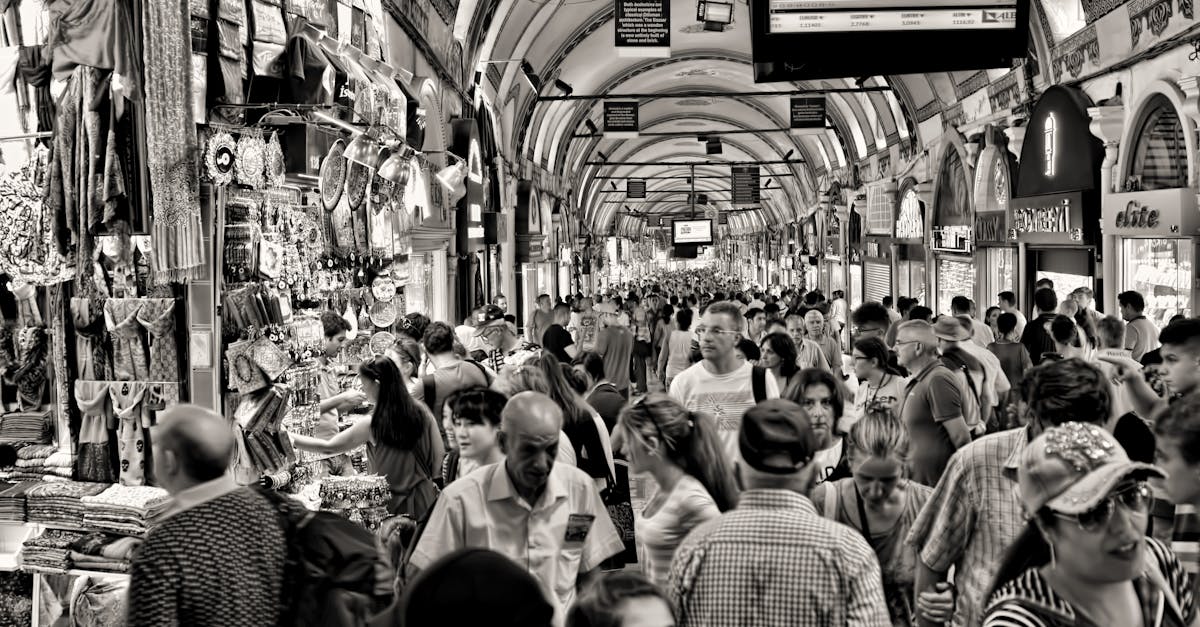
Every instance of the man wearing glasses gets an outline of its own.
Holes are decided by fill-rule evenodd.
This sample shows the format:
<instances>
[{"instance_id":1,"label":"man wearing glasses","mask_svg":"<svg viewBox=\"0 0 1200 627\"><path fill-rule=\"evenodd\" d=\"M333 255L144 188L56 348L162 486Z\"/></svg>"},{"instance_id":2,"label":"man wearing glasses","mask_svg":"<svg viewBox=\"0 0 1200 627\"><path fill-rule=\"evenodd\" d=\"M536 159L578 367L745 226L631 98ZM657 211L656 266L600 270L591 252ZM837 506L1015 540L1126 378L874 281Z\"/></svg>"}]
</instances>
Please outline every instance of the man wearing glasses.
<instances>
[{"instance_id":1,"label":"man wearing glasses","mask_svg":"<svg viewBox=\"0 0 1200 627\"><path fill-rule=\"evenodd\" d=\"M485 308L475 335L480 338L493 349L489 356L489 366L498 373L505 364L518 365L526 362L529 354L540 355L542 346L520 339L505 319L505 313L496 305L489 305Z\"/></svg>"},{"instance_id":2,"label":"man wearing glasses","mask_svg":"<svg viewBox=\"0 0 1200 627\"><path fill-rule=\"evenodd\" d=\"M738 460L737 437L744 412L759 401L779 397L778 386L774 379L760 370L759 388L763 390L762 398L756 400L755 387L755 367L737 356L735 348L743 333L745 319L737 305L726 300L709 305L696 329L702 360L681 373L672 382L669 394L690 410L707 413L716 419L719 433L730 461Z\"/></svg>"}]
</instances>

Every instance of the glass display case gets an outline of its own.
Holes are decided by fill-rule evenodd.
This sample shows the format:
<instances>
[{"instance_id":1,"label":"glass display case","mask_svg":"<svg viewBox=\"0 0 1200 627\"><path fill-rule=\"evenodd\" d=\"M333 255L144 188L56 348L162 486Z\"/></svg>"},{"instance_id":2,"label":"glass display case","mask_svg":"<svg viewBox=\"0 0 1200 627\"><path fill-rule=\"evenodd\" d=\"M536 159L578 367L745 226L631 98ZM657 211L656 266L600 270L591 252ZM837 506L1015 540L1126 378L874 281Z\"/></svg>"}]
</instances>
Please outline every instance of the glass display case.
<instances>
[{"instance_id":1,"label":"glass display case","mask_svg":"<svg viewBox=\"0 0 1200 627\"><path fill-rule=\"evenodd\" d=\"M979 249L978 280L982 290L977 307L985 311L987 307L996 304L999 292L1008 291L1017 292L1016 275L1016 249L1011 247L989 247Z\"/></svg>"},{"instance_id":2,"label":"glass display case","mask_svg":"<svg viewBox=\"0 0 1200 627\"><path fill-rule=\"evenodd\" d=\"M1161 328L1166 326L1172 316L1179 314L1188 317L1192 316L1191 297L1191 278L1193 274L1193 240L1178 238L1158 238L1154 239L1124 239L1122 249L1122 272L1121 291L1133 290L1142 294L1146 302L1145 316Z\"/></svg>"},{"instance_id":3,"label":"glass display case","mask_svg":"<svg viewBox=\"0 0 1200 627\"><path fill-rule=\"evenodd\" d=\"M897 299L902 296L916 298L920 304L927 306L925 291L926 275L926 269L924 261L902 261L897 261Z\"/></svg>"},{"instance_id":4,"label":"glass display case","mask_svg":"<svg viewBox=\"0 0 1200 627\"><path fill-rule=\"evenodd\" d=\"M974 298L975 281L975 272L973 259L960 259L948 257L942 257L937 260L937 292L936 313L950 315L951 311L951 302L954 297L961 295L970 298Z\"/></svg>"}]
</instances>

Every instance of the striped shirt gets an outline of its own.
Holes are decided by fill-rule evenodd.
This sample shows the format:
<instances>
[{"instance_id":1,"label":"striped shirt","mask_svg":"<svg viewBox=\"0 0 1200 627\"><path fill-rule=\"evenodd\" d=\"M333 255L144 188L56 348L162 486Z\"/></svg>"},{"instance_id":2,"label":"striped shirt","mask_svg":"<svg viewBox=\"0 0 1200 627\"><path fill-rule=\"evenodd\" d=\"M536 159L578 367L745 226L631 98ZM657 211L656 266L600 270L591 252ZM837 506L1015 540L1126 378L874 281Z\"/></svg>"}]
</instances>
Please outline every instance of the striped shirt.
<instances>
[{"instance_id":1,"label":"striped shirt","mask_svg":"<svg viewBox=\"0 0 1200 627\"><path fill-rule=\"evenodd\" d=\"M1178 558L1183 568L1194 578L1200 577L1200 515L1194 505L1180 504L1175 507L1175 519L1171 547Z\"/></svg>"},{"instance_id":2,"label":"striped shirt","mask_svg":"<svg viewBox=\"0 0 1200 627\"><path fill-rule=\"evenodd\" d=\"M679 548L672 563L667 588L680 627L701 626L775 627L881 626L890 624L878 562L872 549L857 531L819 516L811 502L800 494L784 490L748 490L741 495L737 508L696 528Z\"/></svg>"},{"instance_id":3,"label":"striped shirt","mask_svg":"<svg viewBox=\"0 0 1200 627\"><path fill-rule=\"evenodd\" d=\"M952 626L978 626L984 597L1006 548L1018 537L1025 523L1015 491L1015 473L1021 452L1028 442L1028 432L1024 427L985 436L958 450L950 460L944 473L914 524L907 540L916 548L923 563L933 570L943 572L956 565L955 583L958 592Z\"/></svg>"}]
</instances>

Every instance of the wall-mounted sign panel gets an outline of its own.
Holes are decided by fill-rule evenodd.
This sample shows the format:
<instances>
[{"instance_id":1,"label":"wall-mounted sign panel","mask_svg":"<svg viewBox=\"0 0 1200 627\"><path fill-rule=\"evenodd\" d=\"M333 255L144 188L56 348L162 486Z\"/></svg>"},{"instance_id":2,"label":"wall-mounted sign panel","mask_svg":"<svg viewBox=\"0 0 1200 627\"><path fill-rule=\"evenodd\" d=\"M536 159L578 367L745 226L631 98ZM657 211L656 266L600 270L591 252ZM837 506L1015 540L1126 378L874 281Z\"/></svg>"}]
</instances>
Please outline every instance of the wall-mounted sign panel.
<instances>
[{"instance_id":1,"label":"wall-mounted sign panel","mask_svg":"<svg viewBox=\"0 0 1200 627\"><path fill-rule=\"evenodd\" d=\"M670 0L615 0L615 46L619 57L638 57L661 58L670 57L671 52L670 21Z\"/></svg>"}]
</instances>

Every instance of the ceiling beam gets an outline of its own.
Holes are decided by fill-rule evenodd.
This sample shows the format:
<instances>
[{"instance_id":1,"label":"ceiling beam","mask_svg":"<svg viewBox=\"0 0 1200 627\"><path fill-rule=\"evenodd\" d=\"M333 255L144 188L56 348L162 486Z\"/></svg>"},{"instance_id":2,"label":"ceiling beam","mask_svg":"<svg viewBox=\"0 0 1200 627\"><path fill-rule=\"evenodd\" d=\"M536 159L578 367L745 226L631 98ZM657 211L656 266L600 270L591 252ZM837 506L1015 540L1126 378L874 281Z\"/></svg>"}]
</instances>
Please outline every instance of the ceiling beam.
<instances>
[{"instance_id":1,"label":"ceiling beam","mask_svg":"<svg viewBox=\"0 0 1200 627\"><path fill-rule=\"evenodd\" d=\"M710 175L698 175L694 176L676 175L637 176L598 175L591 178L606 180L679 180L700 179L716 179L727 180L730 174ZM793 177L796 175L791 172L775 173L765 172L760 172L760 176L779 177Z\"/></svg>"},{"instance_id":2,"label":"ceiling beam","mask_svg":"<svg viewBox=\"0 0 1200 627\"><path fill-rule=\"evenodd\" d=\"M639 132L637 137L691 137L729 135L775 133L791 133L793 129L787 128L765 128L759 129L717 130L713 131L672 131L650 132ZM605 133L587 133L585 134L574 134L569 138L573 140L578 139L605 138ZM831 130L836 127L826 124L825 129Z\"/></svg>"},{"instance_id":3,"label":"ceiling beam","mask_svg":"<svg viewBox=\"0 0 1200 627\"><path fill-rule=\"evenodd\" d=\"M745 91L739 92L717 91L690 91L622 94L582 94L537 96L537 102L567 101L583 101L637 99L642 100L701 98L730 98L817 95L831 93L863 93L892 91L889 86L866 86L849 88L828 88L764 91Z\"/></svg>"},{"instance_id":4,"label":"ceiling beam","mask_svg":"<svg viewBox=\"0 0 1200 627\"><path fill-rule=\"evenodd\" d=\"M664 167L713 166L758 165L785 165L805 163L804 159L789 159L785 160L734 161L717 161L713 160L707 161L679 162L662 161L658 162L636 162L624 161L620 162L598 161L586 161L583 166L610 166L653 167L660 166Z\"/></svg>"}]
</instances>

